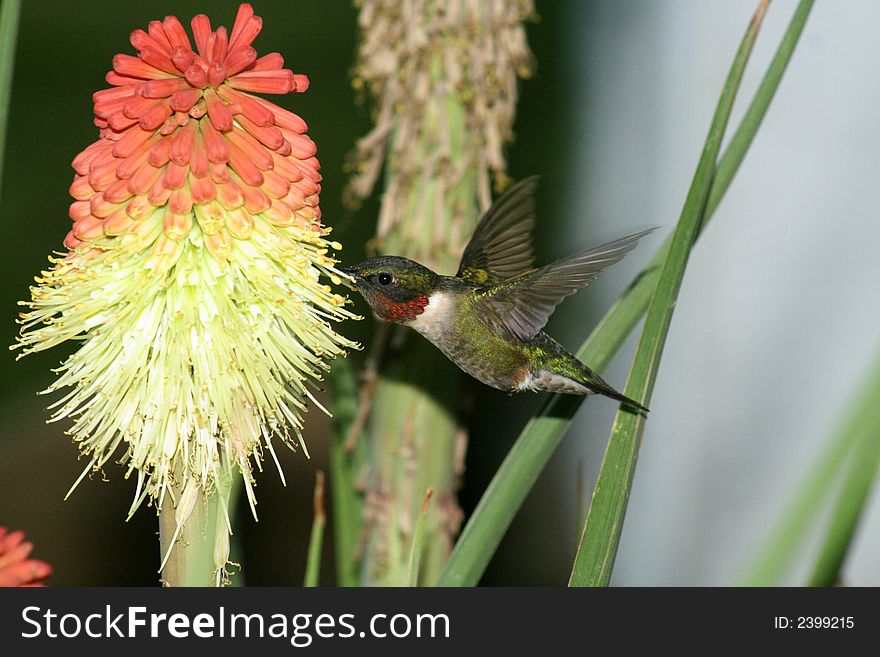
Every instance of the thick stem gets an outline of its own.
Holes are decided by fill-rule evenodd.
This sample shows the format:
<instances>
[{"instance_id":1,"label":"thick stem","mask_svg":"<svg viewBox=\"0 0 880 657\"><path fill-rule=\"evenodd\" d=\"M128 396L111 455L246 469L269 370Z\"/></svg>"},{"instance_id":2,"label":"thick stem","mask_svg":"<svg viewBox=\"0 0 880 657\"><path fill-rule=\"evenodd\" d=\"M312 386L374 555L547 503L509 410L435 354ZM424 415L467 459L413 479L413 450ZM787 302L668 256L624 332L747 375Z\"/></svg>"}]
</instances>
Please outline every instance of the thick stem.
<instances>
[{"instance_id":1,"label":"thick stem","mask_svg":"<svg viewBox=\"0 0 880 657\"><path fill-rule=\"evenodd\" d=\"M370 472L366 502L367 536L361 573L362 584L378 586L403 586L409 582L409 558L425 489L434 489L436 502L426 517L420 584L433 585L438 578L458 532L462 515L456 495L460 477L460 461L466 445L466 436L458 421L461 374L437 349L407 329L394 328L374 392L368 429ZM410 186L401 199L414 221L382 235L384 252L409 255L442 273L453 273L462 249L463 234L469 233L479 214L477 200L478 170L469 159L461 139L467 120L467 108L459 98L438 87L426 105L419 136L413 144L422 162L432 161L446 144L451 169L462 171L456 179L427 179ZM432 61L430 78L438 85L443 73L436 54ZM456 236L455 224L461 222L469 228Z\"/></svg>"},{"instance_id":2,"label":"thick stem","mask_svg":"<svg viewBox=\"0 0 880 657\"><path fill-rule=\"evenodd\" d=\"M160 557L166 560L160 574L163 586L213 587L228 584L226 568L230 547L229 530L232 520L230 500L234 500L240 483L239 478L226 469L223 476L219 478L213 491L207 496L202 489L197 489L191 511L187 515L182 507L188 506L186 487L175 485L174 499L178 502L172 506L167 498L159 513L160 543Z\"/></svg>"},{"instance_id":3,"label":"thick stem","mask_svg":"<svg viewBox=\"0 0 880 657\"><path fill-rule=\"evenodd\" d=\"M527 73L531 62L522 21L533 13L531 0L490 4L477 0L457 0L440 6L432 0L401 3L391 0L363 0L357 81L378 95L377 126L357 144L358 172L348 191L356 198L367 197L384 165L385 183L374 246L378 252L409 257L442 274L453 274L468 238L491 199L490 179L503 180L505 167L502 145L511 138L518 76ZM455 496L467 437L458 422L461 372L432 346L407 329L393 331L370 393L361 397L371 406L358 415L369 419L363 432L369 455L361 583L373 585L407 585L410 581L410 557L426 488L433 488L435 502L424 519L419 584L435 584L462 518Z\"/></svg>"},{"instance_id":4,"label":"thick stem","mask_svg":"<svg viewBox=\"0 0 880 657\"><path fill-rule=\"evenodd\" d=\"M439 576L459 528L462 515L455 498L460 473L456 454L464 448L456 443L464 440L456 419L454 405L458 397L459 373L433 346L416 336L411 336L404 347L392 357L377 388L370 429L371 443L370 459L372 470L367 501L368 534L362 578L363 583L380 586L403 586L409 581L410 555L426 489L434 488L437 503L432 505L425 519L420 579L422 584L433 584Z\"/></svg>"}]
</instances>

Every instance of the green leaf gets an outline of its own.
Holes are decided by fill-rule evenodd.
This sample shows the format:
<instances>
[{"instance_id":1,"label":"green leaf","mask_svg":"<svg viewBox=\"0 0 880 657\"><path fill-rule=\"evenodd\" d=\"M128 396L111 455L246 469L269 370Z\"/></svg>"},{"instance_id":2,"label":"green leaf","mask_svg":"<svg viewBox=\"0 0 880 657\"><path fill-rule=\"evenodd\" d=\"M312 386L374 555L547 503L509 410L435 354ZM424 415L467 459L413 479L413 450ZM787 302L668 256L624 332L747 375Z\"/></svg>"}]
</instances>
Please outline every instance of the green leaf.
<instances>
[{"instance_id":1,"label":"green leaf","mask_svg":"<svg viewBox=\"0 0 880 657\"><path fill-rule=\"evenodd\" d=\"M572 418L583 398L553 394L526 426L497 472L463 530L438 584L444 586L476 585L521 505L569 427ZM704 228L730 184L761 123L793 52L812 5L812 0L802 0L746 113L717 167L700 232ZM606 314L577 352L578 357L597 371L603 371L644 314L659 278L661 264L666 260L671 241L667 240Z\"/></svg>"},{"instance_id":2,"label":"green leaf","mask_svg":"<svg viewBox=\"0 0 880 657\"><path fill-rule=\"evenodd\" d=\"M702 223L720 148L737 92L769 2L762 0L743 38L722 91L696 171L673 236L671 245L648 309L644 327L633 362L624 394L647 406L651 398L663 350L690 252ZM569 584L573 586L607 586L610 581L646 421L648 414L621 407L615 418L574 563Z\"/></svg>"},{"instance_id":3,"label":"green leaf","mask_svg":"<svg viewBox=\"0 0 880 657\"><path fill-rule=\"evenodd\" d=\"M427 518L431 498L433 494L433 489L429 488L426 493L421 512L417 521L416 527L414 532L409 561L409 570L408 583L410 587L414 587L418 586L421 556L423 550L426 518Z\"/></svg>"},{"instance_id":4,"label":"green leaf","mask_svg":"<svg viewBox=\"0 0 880 657\"><path fill-rule=\"evenodd\" d=\"M782 579L790 567L798 550L821 513L827 510L826 502L838 487L840 482L839 474L851 451L855 429L854 423L861 413L854 412L847 415L847 422L834 436L812 466L795 496L782 513L765 543L738 582L739 586L777 586L782 584Z\"/></svg>"},{"instance_id":5,"label":"green leaf","mask_svg":"<svg viewBox=\"0 0 880 657\"><path fill-rule=\"evenodd\" d=\"M357 478L366 458L364 445L362 440L351 449L345 444L348 432L358 413L358 400L357 385L350 360L342 357L334 362L330 375L333 397L333 432L330 448L330 484L335 544L336 574L337 584L341 586L357 586L359 582L359 571L357 555L358 543L362 531L363 515L363 497L358 491Z\"/></svg>"},{"instance_id":6,"label":"green leaf","mask_svg":"<svg viewBox=\"0 0 880 657\"><path fill-rule=\"evenodd\" d=\"M846 508L849 503L857 504L858 509L862 509L866 491L862 482L860 493L851 485L841 487L840 472L848 461L852 474L847 484L853 484L852 476L860 476L854 469L872 465L871 458L865 458L864 450L870 450L870 445L864 443L866 426L874 426L874 437L880 434L876 416L872 416L880 390L880 361L878 361L869 380L862 386L853 406L843 417L840 425L814 463L797 492L780 516L767 540L737 584L744 586L773 586L780 585L810 529L814 528L819 518L827 509L826 502L835 494L839 495L838 503L823 553L814 570L813 577L818 585L817 571L822 562L822 570L831 571L830 563L842 561L841 546L834 547L839 557L832 558L831 544L836 540L835 536L844 532L851 538L853 527L853 511ZM854 458L851 453L861 439L861 453ZM823 575L824 582L833 582L836 576Z\"/></svg>"},{"instance_id":7,"label":"green leaf","mask_svg":"<svg viewBox=\"0 0 880 657\"><path fill-rule=\"evenodd\" d=\"M2 177L11 93L20 6L19 0L4 0L0 6L0 191L2 191Z\"/></svg>"},{"instance_id":8,"label":"green leaf","mask_svg":"<svg viewBox=\"0 0 880 657\"><path fill-rule=\"evenodd\" d=\"M318 586L324 529L326 522L326 517L324 507L324 473L319 469L316 473L313 501L314 509L313 525L311 532L304 581L304 587L314 587Z\"/></svg>"},{"instance_id":9,"label":"green leaf","mask_svg":"<svg viewBox=\"0 0 880 657\"><path fill-rule=\"evenodd\" d=\"M868 384L862 388L856 408L848 415L841 433L851 446L849 465L825 539L808 584L812 586L833 586L839 583L841 567L852 544L859 520L863 512L880 464L880 377L880 360L878 360ZM815 492L828 493L827 488Z\"/></svg>"}]
</instances>

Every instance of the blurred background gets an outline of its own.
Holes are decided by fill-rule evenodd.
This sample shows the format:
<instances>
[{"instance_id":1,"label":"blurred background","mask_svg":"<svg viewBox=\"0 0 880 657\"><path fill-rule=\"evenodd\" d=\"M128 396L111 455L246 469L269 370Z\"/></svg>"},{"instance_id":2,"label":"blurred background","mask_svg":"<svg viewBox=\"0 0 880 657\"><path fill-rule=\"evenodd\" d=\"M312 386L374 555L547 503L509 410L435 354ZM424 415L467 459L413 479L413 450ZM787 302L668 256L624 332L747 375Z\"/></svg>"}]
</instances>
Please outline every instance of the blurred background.
<instances>
[{"instance_id":1,"label":"blurred background","mask_svg":"<svg viewBox=\"0 0 880 657\"><path fill-rule=\"evenodd\" d=\"M880 350L880 229L875 196L880 134L875 63L880 60L880 42L873 36L880 6L870 2L833 3L817 2L784 80L737 178L691 257L663 358L613 580L617 585L720 585L734 583L817 456ZM725 75L754 7L750 1L535 1L540 20L526 28L538 69L522 85L508 170L514 179L540 173L538 259L541 263L646 225L661 225L658 235L557 311L547 330L574 350L676 223ZM136 4L26 0L22 9L0 209L4 233L0 336L6 345L15 342L17 303L67 233L71 158L96 138L91 100L117 52L132 53L127 34L171 13L183 20L207 12L214 25L232 25L237 2L143 1ZM0 351L0 526L26 529L36 557L54 565L53 585L156 585L159 559L155 510L143 507L128 524L123 522L135 487L117 466L105 467L106 480L86 479L66 503L63 497L84 466L60 425L46 425L48 399L34 394L49 385L67 350L57 349L14 362L14 353ZM311 77L309 92L274 100L307 120L325 176L320 204L348 263L358 261L375 226L376 201L350 212L342 207L346 154L371 125L370 104L359 103L350 83L357 34L355 6L344 0L253 1L265 27L255 45L260 53L280 51L291 69ZM616 406L605 398L591 398L527 501L482 581L489 585L564 585ZM305 427L312 457L279 451L288 482L285 488L271 467L258 477L259 523L242 509L239 530L243 581L250 585L296 585L302 582L310 525L314 471L327 468L327 420L316 410ZM508 396L474 384L479 413L473 420L461 504L469 512L542 396ZM847 584L880 586L880 509L874 501L864 518L843 576ZM750 98L794 10L795 0L778 0L771 6L743 85L740 98ZM623 387L634 338L606 374L615 386ZM332 532L326 538L322 584L333 584ZM351 338L368 341L373 319L342 327ZM790 582L801 581L811 555L793 568Z\"/></svg>"}]
</instances>

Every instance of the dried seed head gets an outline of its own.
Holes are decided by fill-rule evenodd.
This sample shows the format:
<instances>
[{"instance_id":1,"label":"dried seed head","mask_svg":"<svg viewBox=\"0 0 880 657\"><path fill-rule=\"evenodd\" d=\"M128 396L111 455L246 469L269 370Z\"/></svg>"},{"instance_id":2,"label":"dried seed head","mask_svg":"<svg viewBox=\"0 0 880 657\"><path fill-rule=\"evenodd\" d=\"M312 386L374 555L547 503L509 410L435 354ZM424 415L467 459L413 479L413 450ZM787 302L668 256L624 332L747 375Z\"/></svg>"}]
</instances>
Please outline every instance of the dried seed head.
<instances>
[{"instance_id":1,"label":"dried seed head","mask_svg":"<svg viewBox=\"0 0 880 657\"><path fill-rule=\"evenodd\" d=\"M446 4L420 0L363 0L359 17L360 41L354 88L368 91L377 98L376 127L358 142L353 158L354 175L347 191L350 204L370 195L387 155L387 178L375 245L378 251L401 253L435 268L457 258L479 214L472 201L477 195L484 209L490 204L490 178L504 185L506 164L502 147L511 139L518 79L530 73L533 58L526 43L523 21L534 16L532 1L492 2L481 0L458 0Z\"/></svg>"}]
</instances>

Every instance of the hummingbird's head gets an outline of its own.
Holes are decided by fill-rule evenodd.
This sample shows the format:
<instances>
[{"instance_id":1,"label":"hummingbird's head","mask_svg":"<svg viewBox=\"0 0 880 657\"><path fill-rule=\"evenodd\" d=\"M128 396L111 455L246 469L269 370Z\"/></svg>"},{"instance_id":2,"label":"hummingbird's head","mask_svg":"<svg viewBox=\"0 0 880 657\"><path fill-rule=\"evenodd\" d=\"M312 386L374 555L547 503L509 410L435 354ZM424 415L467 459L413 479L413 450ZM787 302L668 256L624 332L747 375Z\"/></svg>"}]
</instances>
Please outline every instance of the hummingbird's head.
<instances>
[{"instance_id":1,"label":"hummingbird's head","mask_svg":"<svg viewBox=\"0 0 880 657\"><path fill-rule=\"evenodd\" d=\"M395 256L383 256L370 259L350 268L341 268L341 272L350 276L353 280L352 286L362 295L376 315L387 321L398 323L406 323L413 320L425 310L429 303L430 296L436 289L441 277L426 267L406 258Z\"/></svg>"}]
</instances>

